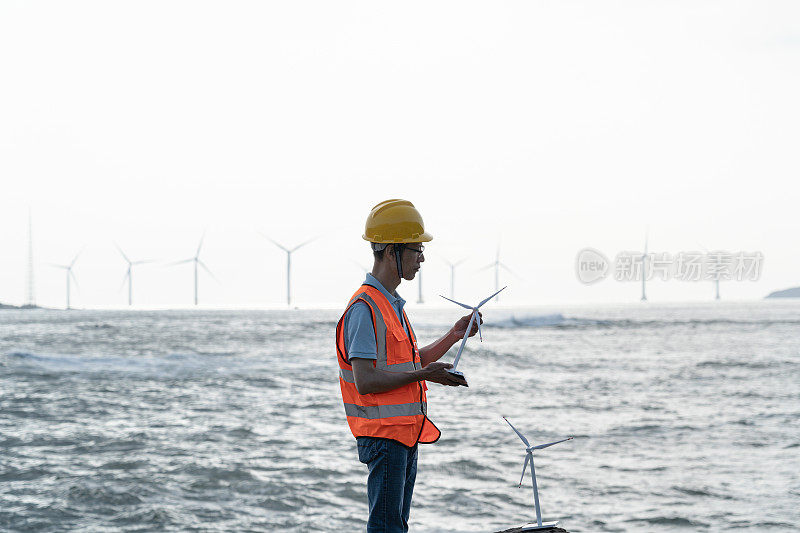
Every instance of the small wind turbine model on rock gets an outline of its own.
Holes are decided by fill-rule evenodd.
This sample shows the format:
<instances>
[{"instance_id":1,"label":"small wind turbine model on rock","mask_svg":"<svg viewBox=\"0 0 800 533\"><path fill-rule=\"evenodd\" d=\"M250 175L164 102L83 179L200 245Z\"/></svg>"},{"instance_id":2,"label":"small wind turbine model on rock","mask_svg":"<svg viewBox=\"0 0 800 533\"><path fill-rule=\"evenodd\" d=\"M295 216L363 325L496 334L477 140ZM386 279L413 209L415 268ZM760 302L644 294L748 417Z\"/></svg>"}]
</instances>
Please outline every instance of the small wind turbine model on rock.
<instances>
[{"instance_id":1,"label":"small wind turbine model on rock","mask_svg":"<svg viewBox=\"0 0 800 533\"><path fill-rule=\"evenodd\" d=\"M536 446L532 446L526 438L504 417L503 418L520 438L526 447L526 455L521 478L519 486L521 486L528 464L530 461L535 508L537 521L536 524L530 523L523 526L519 531L529 531L549 529L555 528L558 525L559 521L546 522L542 522L538 493L538 489L533 458L533 451L549 447L553 445L573 439L571 436L567 438L553 442Z\"/></svg>"},{"instance_id":2,"label":"small wind turbine model on rock","mask_svg":"<svg viewBox=\"0 0 800 533\"><path fill-rule=\"evenodd\" d=\"M473 323L477 321L479 337L482 343L481 322L478 309L505 289L507 287L504 287L480 302L477 306L470 306L440 295L441 297L473 312L472 313L469 324L466 329L465 333L456 356L454 360L452 368L447 371L452 374L453 374L466 381L462 372L456 370L457 365L467 340L472 330Z\"/></svg>"}]
</instances>

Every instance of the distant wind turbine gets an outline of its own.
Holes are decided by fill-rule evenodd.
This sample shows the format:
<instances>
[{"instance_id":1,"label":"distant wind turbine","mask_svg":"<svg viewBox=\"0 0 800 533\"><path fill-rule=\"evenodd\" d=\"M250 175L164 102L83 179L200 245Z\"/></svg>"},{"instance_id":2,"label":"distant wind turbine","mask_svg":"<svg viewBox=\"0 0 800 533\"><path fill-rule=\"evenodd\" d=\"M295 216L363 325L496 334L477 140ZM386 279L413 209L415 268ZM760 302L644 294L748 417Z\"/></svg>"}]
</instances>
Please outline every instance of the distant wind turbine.
<instances>
[{"instance_id":1,"label":"distant wind turbine","mask_svg":"<svg viewBox=\"0 0 800 533\"><path fill-rule=\"evenodd\" d=\"M290 249L284 246L261 232L262 237L268 240L287 254L287 306L291 306L291 257L294 252L317 239L315 237L304 242Z\"/></svg>"},{"instance_id":2,"label":"distant wind turbine","mask_svg":"<svg viewBox=\"0 0 800 533\"><path fill-rule=\"evenodd\" d=\"M500 261L500 246L498 245L496 252L495 260L491 263L478 270L486 270L490 268L494 268L495 286L495 290L498 291L500 290L499 283L499 272L501 267L511 274L518 278L518 276L506 265ZM499 301L499 296L496 300Z\"/></svg>"},{"instance_id":3,"label":"distant wind turbine","mask_svg":"<svg viewBox=\"0 0 800 533\"><path fill-rule=\"evenodd\" d=\"M646 281L647 273L646 264L648 252L648 246L649 230L650 229L646 230L646 234L644 252L642 256L642 292L641 301L647 301L646 292Z\"/></svg>"},{"instance_id":4,"label":"distant wind turbine","mask_svg":"<svg viewBox=\"0 0 800 533\"><path fill-rule=\"evenodd\" d=\"M714 280L715 286L715 300L720 300L719 280L719 275L718 273ZM703 249L707 256L710 253L708 249L703 246L702 244L698 243L699 246Z\"/></svg>"},{"instance_id":5,"label":"distant wind turbine","mask_svg":"<svg viewBox=\"0 0 800 533\"><path fill-rule=\"evenodd\" d=\"M189 258L171 263L167 266L172 266L191 262L194 263L194 305L198 305L198 265L202 267L213 279L217 279L214 275L208 268L199 258L205 235L204 233L201 238L196 252L194 256Z\"/></svg>"},{"instance_id":6,"label":"distant wind turbine","mask_svg":"<svg viewBox=\"0 0 800 533\"><path fill-rule=\"evenodd\" d=\"M128 257L119 246L115 242L115 245L125 261L127 262L127 268L125 276L123 279L123 286L127 280L128 286L128 305L131 306L132 304L132 266L149 263L152 261L147 260L131 261Z\"/></svg>"},{"instance_id":7,"label":"distant wind turbine","mask_svg":"<svg viewBox=\"0 0 800 533\"><path fill-rule=\"evenodd\" d=\"M442 259L450 268L450 298L453 299L455 298L454 288L455 268L466 261L466 259L462 259L454 263L452 263L446 259L442 258Z\"/></svg>"},{"instance_id":8,"label":"distant wind turbine","mask_svg":"<svg viewBox=\"0 0 800 533\"><path fill-rule=\"evenodd\" d=\"M424 302L422 288L423 279L422 276L422 272L421 268L418 272L417 276L418 286L418 297L417 304L423 304Z\"/></svg>"},{"instance_id":9,"label":"distant wind turbine","mask_svg":"<svg viewBox=\"0 0 800 533\"><path fill-rule=\"evenodd\" d=\"M527 524L519 529L522 531L529 531L555 528L559 521L546 522L542 522L541 512L538 493L538 488L535 471L533 456L535 450L543 449L562 442L568 441L574 438L570 437L553 442L535 446L531 445L524 435L517 430L504 416L503 418L520 438L526 447L526 455L523 468L522 475L519 486L521 486L528 464L530 463L535 508L537 521L536 524Z\"/></svg>"},{"instance_id":10,"label":"distant wind turbine","mask_svg":"<svg viewBox=\"0 0 800 533\"><path fill-rule=\"evenodd\" d=\"M71 281L74 281L78 286L77 280L72 270L74 265L81 253L80 251L68 265L51 264L51 266L58 268L64 269L66 272L66 309L69 310L71 309L70 297L71 289Z\"/></svg>"}]
</instances>

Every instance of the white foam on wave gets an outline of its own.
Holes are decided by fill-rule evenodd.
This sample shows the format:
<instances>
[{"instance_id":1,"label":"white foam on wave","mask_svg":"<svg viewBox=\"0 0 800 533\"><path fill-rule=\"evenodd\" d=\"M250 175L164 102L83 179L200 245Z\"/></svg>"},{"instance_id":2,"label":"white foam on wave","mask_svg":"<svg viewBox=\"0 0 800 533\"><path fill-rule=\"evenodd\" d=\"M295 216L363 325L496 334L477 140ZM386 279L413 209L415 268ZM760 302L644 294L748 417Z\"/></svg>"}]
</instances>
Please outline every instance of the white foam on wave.
<instances>
[{"instance_id":1,"label":"white foam on wave","mask_svg":"<svg viewBox=\"0 0 800 533\"><path fill-rule=\"evenodd\" d=\"M567 319L559 312L554 314L538 315L528 315L516 316L512 315L508 318L497 321L487 322L486 325L491 327L506 328L537 327L542 327L562 325L566 323Z\"/></svg>"}]
</instances>

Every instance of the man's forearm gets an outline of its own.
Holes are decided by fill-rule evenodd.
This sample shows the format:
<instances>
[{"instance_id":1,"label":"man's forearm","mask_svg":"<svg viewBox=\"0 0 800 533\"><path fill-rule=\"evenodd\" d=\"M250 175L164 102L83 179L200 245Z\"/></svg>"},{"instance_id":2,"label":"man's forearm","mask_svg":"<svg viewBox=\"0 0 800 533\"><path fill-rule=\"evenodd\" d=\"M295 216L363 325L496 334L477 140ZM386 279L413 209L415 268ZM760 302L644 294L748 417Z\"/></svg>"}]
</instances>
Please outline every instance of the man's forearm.
<instances>
[{"instance_id":1,"label":"man's forearm","mask_svg":"<svg viewBox=\"0 0 800 533\"><path fill-rule=\"evenodd\" d=\"M439 359L460 339L456 335L453 329L451 329L442 337L429 345L424 347L419 350L421 362L423 367Z\"/></svg>"},{"instance_id":2,"label":"man's forearm","mask_svg":"<svg viewBox=\"0 0 800 533\"><path fill-rule=\"evenodd\" d=\"M396 389L407 384L424 379L424 372L420 370L401 372L392 372L379 369L374 369L363 376L360 372L356 377L356 388L360 394L371 394L384 392Z\"/></svg>"}]
</instances>

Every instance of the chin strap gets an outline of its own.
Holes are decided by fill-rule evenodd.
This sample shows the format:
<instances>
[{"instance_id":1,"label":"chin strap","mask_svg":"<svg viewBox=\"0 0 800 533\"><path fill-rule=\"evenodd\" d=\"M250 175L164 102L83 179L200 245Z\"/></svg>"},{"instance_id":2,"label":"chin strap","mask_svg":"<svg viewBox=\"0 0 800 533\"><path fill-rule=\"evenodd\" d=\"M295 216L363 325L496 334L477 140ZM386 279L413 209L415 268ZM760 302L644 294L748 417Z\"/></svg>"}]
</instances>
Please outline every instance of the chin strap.
<instances>
[{"instance_id":1,"label":"chin strap","mask_svg":"<svg viewBox=\"0 0 800 533\"><path fill-rule=\"evenodd\" d=\"M401 280L403 279L402 258L402 252L405 245L403 244L394 244L394 253L396 261L398 275Z\"/></svg>"}]
</instances>

